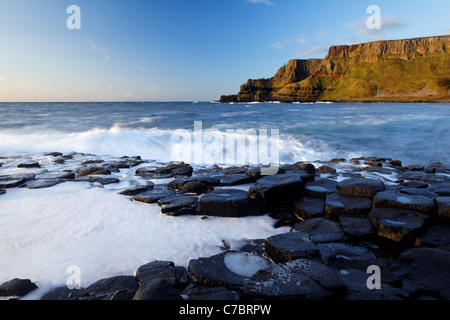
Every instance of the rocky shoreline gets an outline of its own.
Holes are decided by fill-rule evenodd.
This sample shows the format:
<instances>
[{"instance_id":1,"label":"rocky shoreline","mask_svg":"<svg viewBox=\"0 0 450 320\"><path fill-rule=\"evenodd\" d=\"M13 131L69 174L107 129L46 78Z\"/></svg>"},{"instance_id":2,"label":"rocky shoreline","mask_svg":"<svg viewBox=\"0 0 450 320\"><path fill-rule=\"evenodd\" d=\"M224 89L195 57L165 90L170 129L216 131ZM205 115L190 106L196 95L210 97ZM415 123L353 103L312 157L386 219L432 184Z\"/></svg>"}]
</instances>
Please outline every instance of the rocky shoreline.
<instances>
[{"instance_id":1,"label":"rocky shoreline","mask_svg":"<svg viewBox=\"0 0 450 320\"><path fill-rule=\"evenodd\" d=\"M135 186L118 191L118 196L129 197L132 201L159 205L162 214L173 216L198 215L205 219L211 216L233 218L248 216L269 215L273 218L275 227L289 226L292 231L262 239L252 239L239 249L233 249L224 241L222 254L190 260L188 267L178 266L171 261L154 261L138 267L133 275L122 275L97 281L86 288L70 290L64 285L42 295L42 300L251 300L259 299L305 300L383 300L450 299L450 167L441 163L403 166L400 160L374 157L293 163L280 165L277 175L262 177L258 166L223 167L215 166L195 168L183 162L159 163L139 157L106 158L78 153L53 152L36 156L6 155L0 156L0 198L12 188L42 189L69 181L77 181L91 183L98 187L120 183L123 178L119 173L124 169L132 170ZM38 288L30 279L13 279L0 285L0 298L22 298ZM370 267L378 267L380 288L370 288Z\"/></svg>"}]
</instances>

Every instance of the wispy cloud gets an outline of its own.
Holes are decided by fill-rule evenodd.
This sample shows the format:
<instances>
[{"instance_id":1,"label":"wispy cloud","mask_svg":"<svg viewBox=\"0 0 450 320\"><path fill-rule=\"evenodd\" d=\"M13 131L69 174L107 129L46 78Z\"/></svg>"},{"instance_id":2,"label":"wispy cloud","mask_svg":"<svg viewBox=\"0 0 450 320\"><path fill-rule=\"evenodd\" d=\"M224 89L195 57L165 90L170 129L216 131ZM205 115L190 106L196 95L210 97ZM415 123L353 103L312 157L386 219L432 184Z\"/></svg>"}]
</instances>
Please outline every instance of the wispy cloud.
<instances>
[{"instance_id":1,"label":"wispy cloud","mask_svg":"<svg viewBox=\"0 0 450 320\"><path fill-rule=\"evenodd\" d=\"M106 51L106 48L103 46L91 40L88 40L87 42L90 47L95 51L99 52L103 52Z\"/></svg>"},{"instance_id":2,"label":"wispy cloud","mask_svg":"<svg viewBox=\"0 0 450 320\"><path fill-rule=\"evenodd\" d=\"M360 35L366 35L364 36L373 35L382 35L386 32L393 31L397 31L408 26L408 23L400 22L398 18L393 16L381 16L381 29L369 29L367 26L367 17L363 17L363 18L357 21L350 22L346 24L346 27L350 27L355 28L355 32Z\"/></svg>"},{"instance_id":3,"label":"wispy cloud","mask_svg":"<svg viewBox=\"0 0 450 320\"><path fill-rule=\"evenodd\" d=\"M299 38L285 40L273 43L271 45L272 48L280 50L283 49L290 44L304 44L308 41L308 37L306 35L302 34L297 37Z\"/></svg>"},{"instance_id":4,"label":"wispy cloud","mask_svg":"<svg viewBox=\"0 0 450 320\"><path fill-rule=\"evenodd\" d=\"M315 46L313 47L302 49L298 52L297 57L302 58L312 58L310 57L314 55L320 53L320 57L324 57L325 56L327 52L329 47L323 46Z\"/></svg>"},{"instance_id":5,"label":"wispy cloud","mask_svg":"<svg viewBox=\"0 0 450 320\"><path fill-rule=\"evenodd\" d=\"M450 28L448 29L447 29L441 32L443 33L440 34L445 35L450 35Z\"/></svg>"},{"instance_id":6,"label":"wispy cloud","mask_svg":"<svg viewBox=\"0 0 450 320\"><path fill-rule=\"evenodd\" d=\"M245 0L248 2L256 4L257 3L261 3L269 5L273 5L274 3L268 0Z\"/></svg>"}]
</instances>

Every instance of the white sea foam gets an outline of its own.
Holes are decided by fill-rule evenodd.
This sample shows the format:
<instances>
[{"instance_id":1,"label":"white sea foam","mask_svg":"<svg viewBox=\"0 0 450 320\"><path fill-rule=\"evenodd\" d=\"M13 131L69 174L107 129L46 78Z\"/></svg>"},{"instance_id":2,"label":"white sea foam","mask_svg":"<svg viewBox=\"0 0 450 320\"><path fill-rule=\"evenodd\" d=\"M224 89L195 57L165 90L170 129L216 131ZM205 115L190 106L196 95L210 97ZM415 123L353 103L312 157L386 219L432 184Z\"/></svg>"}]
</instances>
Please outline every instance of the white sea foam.
<instances>
[{"instance_id":1,"label":"white sea foam","mask_svg":"<svg viewBox=\"0 0 450 320\"><path fill-rule=\"evenodd\" d=\"M15 278L25 278L33 280L40 287L45 288L56 285L64 285L69 275L65 272L70 265L80 266L81 274L81 285L84 287L102 278L120 275L132 274L140 265L155 260L169 260L186 267L190 259L214 255L221 252L222 239L234 246L239 242L250 239L265 238L274 234L288 232L286 228L275 229L273 225L274 221L269 216L234 219L214 218L203 219L194 216L178 217L169 217L161 214L158 206L139 204L110 190L94 188L87 183L68 182L50 188L37 190L13 189L1 196L0 207L0 233L2 237L0 244L0 283Z\"/></svg>"}]
</instances>

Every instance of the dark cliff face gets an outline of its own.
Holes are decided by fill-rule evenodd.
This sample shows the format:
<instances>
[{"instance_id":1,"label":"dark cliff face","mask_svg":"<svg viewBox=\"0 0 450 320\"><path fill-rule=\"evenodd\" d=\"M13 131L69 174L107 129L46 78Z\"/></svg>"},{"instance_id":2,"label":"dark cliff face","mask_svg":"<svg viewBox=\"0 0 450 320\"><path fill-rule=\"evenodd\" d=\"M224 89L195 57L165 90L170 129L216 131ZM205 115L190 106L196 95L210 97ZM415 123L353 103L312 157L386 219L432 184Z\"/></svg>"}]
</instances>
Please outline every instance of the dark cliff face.
<instances>
[{"instance_id":1,"label":"dark cliff face","mask_svg":"<svg viewBox=\"0 0 450 320\"><path fill-rule=\"evenodd\" d=\"M274 77L268 79L250 80L242 86L240 92L236 95L222 97L221 102L281 101L285 102L302 101L440 101L450 102L450 36L381 41L352 45L346 45L330 47L328 54L324 59L291 60L277 71Z\"/></svg>"}]
</instances>

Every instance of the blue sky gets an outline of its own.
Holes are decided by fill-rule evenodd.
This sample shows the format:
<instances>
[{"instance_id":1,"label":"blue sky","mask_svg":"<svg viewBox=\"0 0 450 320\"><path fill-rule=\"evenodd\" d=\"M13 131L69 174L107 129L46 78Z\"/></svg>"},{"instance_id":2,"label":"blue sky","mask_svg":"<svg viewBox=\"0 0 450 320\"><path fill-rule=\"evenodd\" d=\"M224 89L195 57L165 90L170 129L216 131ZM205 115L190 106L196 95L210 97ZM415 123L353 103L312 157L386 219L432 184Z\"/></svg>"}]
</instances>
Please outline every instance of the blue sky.
<instances>
[{"instance_id":1,"label":"blue sky","mask_svg":"<svg viewBox=\"0 0 450 320\"><path fill-rule=\"evenodd\" d=\"M450 34L450 0L408 1L363 0L345 1L326 0L318 1L288 0L88 0L0 0L0 101L145 101L216 100L223 94L238 93L240 85L250 78L272 77L287 60L298 58L324 58L330 45L357 43L370 41ZM368 5L377 5L381 8L382 26L380 30L369 30L366 26ZM65 23L70 16L66 11L69 5L78 5L81 10L81 30L69 30Z\"/></svg>"}]
</instances>

